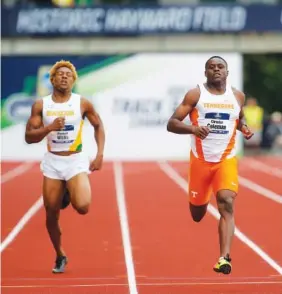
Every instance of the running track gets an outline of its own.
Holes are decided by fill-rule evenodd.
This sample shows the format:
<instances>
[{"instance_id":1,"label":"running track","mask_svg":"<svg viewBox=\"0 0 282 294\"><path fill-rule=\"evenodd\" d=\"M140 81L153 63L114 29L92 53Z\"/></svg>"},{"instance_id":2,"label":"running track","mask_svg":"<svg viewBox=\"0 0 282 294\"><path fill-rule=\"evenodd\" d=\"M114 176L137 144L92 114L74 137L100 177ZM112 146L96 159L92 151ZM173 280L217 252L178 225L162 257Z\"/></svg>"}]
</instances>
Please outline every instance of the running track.
<instances>
[{"instance_id":1,"label":"running track","mask_svg":"<svg viewBox=\"0 0 282 294\"><path fill-rule=\"evenodd\" d=\"M54 261L54 254L44 226L44 212L40 198L42 178L38 164L2 162L2 219L1 242L2 266L2 294L68 293L117 294L123 293L158 294L209 294L234 293L263 294L282 293L282 208L282 158L266 157L243 158L239 163L240 179L240 190L235 209L237 230L232 251L233 271L229 277L213 273L212 267L218 257L217 215L214 198L207 217L200 223L193 223L189 214L186 191L187 187L187 162L158 163L154 162L128 163L118 163L106 162L101 171L90 175L93 197L90 213L85 216L78 215L70 208L62 212L61 226L63 231L63 243L70 262L64 275L53 275L51 271Z\"/></svg>"}]
</instances>

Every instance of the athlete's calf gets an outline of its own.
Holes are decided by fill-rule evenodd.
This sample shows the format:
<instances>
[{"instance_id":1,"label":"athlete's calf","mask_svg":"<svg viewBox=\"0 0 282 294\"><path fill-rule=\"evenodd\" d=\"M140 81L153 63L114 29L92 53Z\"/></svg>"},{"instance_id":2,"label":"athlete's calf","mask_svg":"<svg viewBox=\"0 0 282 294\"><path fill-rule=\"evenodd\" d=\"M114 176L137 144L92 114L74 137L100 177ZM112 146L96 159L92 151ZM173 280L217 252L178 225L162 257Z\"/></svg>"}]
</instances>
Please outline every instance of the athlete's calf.
<instances>
[{"instance_id":1,"label":"athlete's calf","mask_svg":"<svg viewBox=\"0 0 282 294\"><path fill-rule=\"evenodd\" d=\"M236 195L236 193L230 190L219 190L216 197L217 201L218 210L220 214L220 218L218 230L219 230L220 252L220 256L225 256L230 253L231 245L234 233L235 228L234 215L234 202Z\"/></svg>"}]
</instances>

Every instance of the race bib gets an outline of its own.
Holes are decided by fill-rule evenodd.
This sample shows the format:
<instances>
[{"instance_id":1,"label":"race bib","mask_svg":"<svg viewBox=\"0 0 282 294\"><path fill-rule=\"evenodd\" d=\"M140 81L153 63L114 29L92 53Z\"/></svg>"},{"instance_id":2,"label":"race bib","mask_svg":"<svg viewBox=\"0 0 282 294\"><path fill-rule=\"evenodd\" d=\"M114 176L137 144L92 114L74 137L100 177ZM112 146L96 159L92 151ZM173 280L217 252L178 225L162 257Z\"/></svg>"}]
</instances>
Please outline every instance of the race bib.
<instances>
[{"instance_id":1,"label":"race bib","mask_svg":"<svg viewBox=\"0 0 282 294\"><path fill-rule=\"evenodd\" d=\"M61 130L56 132L52 141L54 143L72 143L74 141L73 136L74 126L72 125L65 125L64 129Z\"/></svg>"},{"instance_id":2,"label":"race bib","mask_svg":"<svg viewBox=\"0 0 282 294\"><path fill-rule=\"evenodd\" d=\"M230 118L230 114L226 113L221 113L214 112L210 113L206 113L205 118L207 121L208 119L207 127L209 128L210 132L210 133L219 134L228 134L229 132L228 128L227 127L227 122L228 122Z\"/></svg>"}]
</instances>

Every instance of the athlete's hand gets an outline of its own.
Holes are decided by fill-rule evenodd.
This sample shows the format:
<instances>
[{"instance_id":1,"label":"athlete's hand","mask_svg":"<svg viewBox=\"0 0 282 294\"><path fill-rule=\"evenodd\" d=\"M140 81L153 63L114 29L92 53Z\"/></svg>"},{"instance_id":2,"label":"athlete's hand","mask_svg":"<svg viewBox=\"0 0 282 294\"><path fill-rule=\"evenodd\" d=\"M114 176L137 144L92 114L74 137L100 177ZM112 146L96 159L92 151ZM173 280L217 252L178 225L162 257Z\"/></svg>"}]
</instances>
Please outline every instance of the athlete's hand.
<instances>
[{"instance_id":1,"label":"athlete's hand","mask_svg":"<svg viewBox=\"0 0 282 294\"><path fill-rule=\"evenodd\" d=\"M100 170L102 168L103 160L103 155L97 155L95 159L90 163L90 168L89 166L90 171Z\"/></svg>"},{"instance_id":2,"label":"athlete's hand","mask_svg":"<svg viewBox=\"0 0 282 294\"><path fill-rule=\"evenodd\" d=\"M208 127L202 126L204 127L194 126L193 126L192 130L193 134L203 140L204 139L206 138L209 133L210 132Z\"/></svg>"},{"instance_id":3,"label":"athlete's hand","mask_svg":"<svg viewBox=\"0 0 282 294\"><path fill-rule=\"evenodd\" d=\"M254 134L249 128L248 126L244 125L243 125L241 129L241 131L245 139L249 140Z\"/></svg>"},{"instance_id":4,"label":"athlete's hand","mask_svg":"<svg viewBox=\"0 0 282 294\"><path fill-rule=\"evenodd\" d=\"M59 117L55 119L51 125L49 125L50 130L53 131L58 131L64 128L65 124L65 118L63 117Z\"/></svg>"}]
</instances>

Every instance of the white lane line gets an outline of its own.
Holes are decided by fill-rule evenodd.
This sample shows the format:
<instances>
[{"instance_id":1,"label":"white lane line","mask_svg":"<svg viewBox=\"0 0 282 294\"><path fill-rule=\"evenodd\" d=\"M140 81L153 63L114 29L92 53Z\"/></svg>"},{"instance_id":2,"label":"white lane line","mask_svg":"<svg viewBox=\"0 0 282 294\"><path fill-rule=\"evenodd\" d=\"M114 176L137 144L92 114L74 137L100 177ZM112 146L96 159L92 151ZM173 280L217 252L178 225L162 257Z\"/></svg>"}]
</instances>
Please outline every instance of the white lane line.
<instances>
[{"instance_id":1,"label":"white lane line","mask_svg":"<svg viewBox=\"0 0 282 294\"><path fill-rule=\"evenodd\" d=\"M160 277L156 277L150 276L152 277L145 277L141 280L148 281L155 280L155 281L159 280L163 282L168 281L178 282L181 280L187 282L194 282L198 281L201 282L205 282L226 281L226 277L222 276L220 277L216 276L198 277L200 276L194 277L189 276L185 277L179 277L175 276L171 277L166 276ZM228 277L228 282L242 282L249 281L253 280L253 281L257 280L262 282L266 280L267 281L271 280L276 281L279 276L281 279L281 275L271 275L267 276L254 276L232 277ZM118 277L81 277L65 278L64 276L64 281L70 281L75 280L80 282L85 281L110 280L121 280L124 278ZM54 281L58 282L58 278L26 278L22 277L20 278L6 278L2 279L6 283L9 281L13 282L26 281L31 281L35 282L38 281L43 282Z\"/></svg>"},{"instance_id":2,"label":"white lane line","mask_svg":"<svg viewBox=\"0 0 282 294\"><path fill-rule=\"evenodd\" d=\"M138 294L136 283L136 279L135 275L134 264L132 254L132 249L131 245L129 227L127 213L125 196L122 165L120 162L114 162L114 169L115 183L117 200L121 229L123 245L125 258L127 273L129 289L131 294Z\"/></svg>"},{"instance_id":3,"label":"white lane line","mask_svg":"<svg viewBox=\"0 0 282 294\"><path fill-rule=\"evenodd\" d=\"M245 158L247 159L242 160L242 164L244 164L248 167L257 171L274 176L278 177L278 178L282 179L282 169L275 167L273 167L260 161L253 159L249 158Z\"/></svg>"},{"instance_id":4,"label":"white lane line","mask_svg":"<svg viewBox=\"0 0 282 294\"><path fill-rule=\"evenodd\" d=\"M40 209L43 205L43 202L42 195L30 208L24 215L13 229L0 245L0 252L4 251L4 250L16 237L25 226L30 220Z\"/></svg>"},{"instance_id":5,"label":"white lane line","mask_svg":"<svg viewBox=\"0 0 282 294\"><path fill-rule=\"evenodd\" d=\"M255 192L280 204L282 204L282 195L280 195L266 188L265 188L254 182L241 176L238 176L240 184L246 188L251 190Z\"/></svg>"},{"instance_id":6,"label":"white lane line","mask_svg":"<svg viewBox=\"0 0 282 294\"><path fill-rule=\"evenodd\" d=\"M282 275L282 269L280 265L275 261L256 244L252 241L245 235L236 227L235 228L235 236L250 248L256 253L268 264L274 269L281 275ZM179 175L174 168L172 168L169 164L165 162L166 163L159 163L159 165L162 171L180 187L187 193L188 193L188 182ZM220 219L220 216L216 208L211 204L209 204L208 208L208 212L218 220Z\"/></svg>"},{"instance_id":7,"label":"white lane line","mask_svg":"<svg viewBox=\"0 0 282 294\"><path fill-rule=\"evenodd\" d=\"M17 166L11 170L2 175L1 176L1 184L2 184L9 181L22 174L29 170L30 168L34 166L35 163L33 162L26 162Z\"/></svg>"},{"instance_id":8,"label":"white lane line","mask_svg":"<svg viewBox=\"0 0 282 294\"><path fill-rule=\"evenodd\" d=\"M216 285L223 285L227 286L234 285L244 285L273 284L282 284L282 281L243 281L241 282L187 282L155 283L138 283L139 286L168 286L166 287L173 286L196 286L211 285L209 286ZM106 287L127 286L127 284L121 283L114 283L110 284L86 284L52 285L19 285L15 286L11 285L5 285L1 287L3 288L83 288Z\"/></svg>"}]
</instances>

